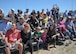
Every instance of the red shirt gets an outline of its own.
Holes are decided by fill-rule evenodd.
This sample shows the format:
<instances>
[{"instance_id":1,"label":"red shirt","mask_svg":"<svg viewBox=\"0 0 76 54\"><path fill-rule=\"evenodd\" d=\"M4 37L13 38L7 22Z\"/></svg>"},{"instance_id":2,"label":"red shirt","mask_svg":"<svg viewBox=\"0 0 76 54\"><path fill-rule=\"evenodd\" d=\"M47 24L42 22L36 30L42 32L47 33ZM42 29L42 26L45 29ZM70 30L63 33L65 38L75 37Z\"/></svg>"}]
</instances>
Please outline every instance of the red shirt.
<instances>
[{"instance_id":1,"label":"red shirt","mask_svg":"<svg viewBox=\"0 0 76 54\"><path fill-rule=\"evenodd\" d=\"M14 43L15 41L16 40L21 39L21 35L19 30L17 30L17 29L13 32L11 29L7 31L5 37L9 38L8 39L9 44L10 43Z\"/></svg>"}]
</instances>

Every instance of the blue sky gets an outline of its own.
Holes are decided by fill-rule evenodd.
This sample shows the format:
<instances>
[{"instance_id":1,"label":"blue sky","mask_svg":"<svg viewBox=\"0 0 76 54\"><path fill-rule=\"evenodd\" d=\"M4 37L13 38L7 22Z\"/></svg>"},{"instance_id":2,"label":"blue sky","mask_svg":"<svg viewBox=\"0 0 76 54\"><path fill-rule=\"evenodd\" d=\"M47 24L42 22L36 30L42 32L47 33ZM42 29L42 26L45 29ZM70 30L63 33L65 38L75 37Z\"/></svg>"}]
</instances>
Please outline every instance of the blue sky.
<instances>
[{"instance_id":1,"label":"blue sky","mask_svg":"<svg viewBox=\"0 0 76 54\"><path fill-rule=\"evenodd\" d=\"M30 13L32 9L33 11L33 9L41 11L41 9L45 9L45 11L48 7L49 11L53 6L55 4L57 4L59 6L60 10L60 12L64 12L66 10L76 10L75 4L76 6L76 0L0 0L0 8L2 8L3 9L5 14L6 14L11 10L9 9L14 8L16 11L15 12L17 13L17 9L21 9L21 10L25 11L26 8L30 9Z\"/></svg>"}]
</instances>

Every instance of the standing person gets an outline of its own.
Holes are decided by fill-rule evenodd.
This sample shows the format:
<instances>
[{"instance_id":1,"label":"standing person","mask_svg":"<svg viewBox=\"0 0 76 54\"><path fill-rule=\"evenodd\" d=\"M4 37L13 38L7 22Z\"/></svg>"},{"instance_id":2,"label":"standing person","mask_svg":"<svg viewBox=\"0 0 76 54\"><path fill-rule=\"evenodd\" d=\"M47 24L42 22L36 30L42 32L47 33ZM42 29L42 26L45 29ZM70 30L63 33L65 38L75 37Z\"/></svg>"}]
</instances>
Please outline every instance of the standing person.
<instances>
[{"instance_id":1,"label":"standing person","mask_svg":"<svg viewBox=\"0 0 76 54\"><path fill-rule=\"evenodd\" d=\"M9 17L11 22L16 22L15 16L13 12L12 14L12 11L8 13L7 17Z\"/></svg>"},{"instance_id":2,"label":"standing person","mask_svg":"<svg viewBox=\"0 0 76 54\"><path fill-rule=\"evenodd\" d=\"M50 12L47 8L46 14L48 17L49 19L50 13Z\"/></svg>"},{"instance_id":3,"label":"standing person","mask_svg":"<svg viewBox=\"0 0 76 54\"><path fill-rule=\"evenodd\" d=\"M42 19L44 15L45 14L44 9L42 9L41 15Z\"/></svg>"},{"instance_id":4,"label":"standing person","mask_svg":"<svg viewBox=\"0 0 76 54\"><path fill-rule=\"evenodd\" d=\"M54 21L53 17L54 19L53 15L51 15L48 21L48 28L52 25L56 24L54 22Z\"/></svg>"},{"instance_id":5,"label":"standing person","mask_svg":"<svg viewBox=\"0 0 76 54\"><path fill-rule=\"evenodd\" d=\"M25 49L28 45L29 47L29 51L30 49L31 54L33 54L33 48L31 40L31 37L30 26L27 22L26 24L25 22L23 30L21 31L21 35L22 41L24 45L24 47Z\"/></svg>"},{"instance_id":6,"label":"standing person","mask_svg":"<svg viewBox=\"0 0 76 54\"><path fill-rule=\"evenodd\" d=\"M26 24L30 19L29 16L24 14L24 20Z\"/></svg>"},{"instance_id":7,"label":"standing person","mask_svg":"<svg viewBox=\"0 0 76 54\"><path fill-rule=\"evenodd\" d=\"M29 16L30 15L29 10L30 9L26 9L26 12L25 10L24 15L28 15Z\"/></svg>"},{"instance_id":8,"label":"standing person","mask_svg":"<svg viewBox=\"0 0 76 54\"><path fill-rule=\"evenodd\" d=\"M23 46L21 42L21 35L19 30L17 30L17 25L14 23L12 23L12 28L7 31L5 37L5 42L7 46L6 48L6 52L7 54L11 54L10 51L12 49L19 49L19 54L22 54Z\"/></svg>"}]
</instances>

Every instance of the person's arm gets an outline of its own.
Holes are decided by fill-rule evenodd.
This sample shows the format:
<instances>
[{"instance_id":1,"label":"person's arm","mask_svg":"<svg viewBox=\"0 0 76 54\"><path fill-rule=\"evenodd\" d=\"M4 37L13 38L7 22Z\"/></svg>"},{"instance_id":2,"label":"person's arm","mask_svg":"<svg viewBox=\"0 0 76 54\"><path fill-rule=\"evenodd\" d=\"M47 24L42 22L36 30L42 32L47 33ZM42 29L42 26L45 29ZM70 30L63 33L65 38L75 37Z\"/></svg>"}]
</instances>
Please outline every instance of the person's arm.
<instances>
[{"instance_id":1,"label":"person's arm","mask_svg":"<svg viewBox=\"0 0 76 54\"><path fill-rule=\"evenodd\" d=\"M2 31L0 31L0 34L3 40L5 39L5 34L4 36Z\"/></svg>"},{"instance_id":2,"label":"person's arm","mask_svg":"<svg viewBox=\"0 0 76 54\"><path fill-rule=\"evenodd\" d=\"M9 33L7 30L5 37L5 43L8 47L9 46L8 39L8 34L9 36L8 32Z\"/></svg>"},{"instance_id":3,"label":"person's arm","mask_svg":"<svg viewBox=\"0 0 76 54\"><path fill-rule=\"evenodd\" d=\"M21 33L19 31L18 35L18 39L17 37L19 43L20 42L22 41L21 37Z\"/></svg>"},{"instance_id":4,"label":"person's arm","mask_svg":"<svg viewBox=\"0 0 76 54\"><path fill-rule=\"evenodd\" d=\"M31 33L29 31L28 39L26 43L26 46L28 44L31 39Z\"/></svg>"}]
</instances>

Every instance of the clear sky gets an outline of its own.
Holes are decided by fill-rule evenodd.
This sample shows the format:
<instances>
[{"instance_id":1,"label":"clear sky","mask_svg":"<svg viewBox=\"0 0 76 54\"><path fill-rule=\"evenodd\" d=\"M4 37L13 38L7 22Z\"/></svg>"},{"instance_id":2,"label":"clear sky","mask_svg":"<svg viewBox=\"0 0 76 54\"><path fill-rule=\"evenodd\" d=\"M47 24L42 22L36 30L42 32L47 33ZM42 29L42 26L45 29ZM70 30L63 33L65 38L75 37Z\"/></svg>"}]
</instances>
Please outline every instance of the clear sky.
<instances>
[{"instance_id":1,"label":"clear sky","mask_svg":"<svg viewBox=\"0 0 76 54\"><path fill-rule=\"evenodd\" d=\"M7 14L10 10L12 8L16 9L14 10L17 11L17 9L22 9L20 10L25 11L25 10L27 7L30 11L30 13L32 9L33 11L33 9L41 11L41 9L45 9L45 11L48 7L49 11L53 6L55 4L57 4L59 6L60 10L60 12L64 12L66 10L76 10L76 6L75 8L76 4L76 0L0 0L0 8L2 8L3 9L5 14Z\"/></svg>"}]
</instances>

